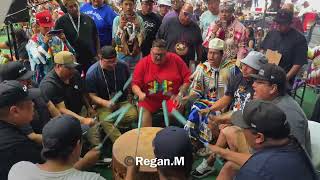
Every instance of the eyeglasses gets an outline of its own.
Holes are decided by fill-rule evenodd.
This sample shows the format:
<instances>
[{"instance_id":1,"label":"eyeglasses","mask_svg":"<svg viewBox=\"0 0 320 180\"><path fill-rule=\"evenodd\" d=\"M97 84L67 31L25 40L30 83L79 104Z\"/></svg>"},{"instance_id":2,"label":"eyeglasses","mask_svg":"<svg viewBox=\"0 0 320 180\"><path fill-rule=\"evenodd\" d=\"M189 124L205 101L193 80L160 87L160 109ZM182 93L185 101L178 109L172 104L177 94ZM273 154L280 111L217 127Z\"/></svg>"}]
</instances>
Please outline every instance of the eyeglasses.
<instances>
[{"instance_id":1,"label":"eyeglasses","mask_svg":"<svg viewBox=\"0 0 320 180\"><path fill-rule=\"evenodd\" d=\"M101 58L102 61L107 64L116 64L117 63L117 59L115 58L107 59Z\"/></svg>"},{"instance_id":2,"label":"eyeglasses","mask_svg":"<svg viewBox=\"0 0 320 180\"><path fill-rule=\"evenodd\" d=\"M183 14L185 17L192 18L193 14L185 11L183 11Z\"/></svg>"},{"instance_id":3,"label":"eyeglasses","mask_svg":"<svg viewBox=\"0 0 320 180\"><path fill-rule=\"evenodd\" d=\"M271 85L270 84L270 82L262 80L255 80L254 83L259 84Z\"/></svg>"},{"instance_id":4,"label":"eyeglasses","mask_svg":"<svg viewBox=\"0 0 320 180\"><path fill-rule=\"evenodd\" d=\"M156 60L158 60L162 59L165 55L166 54L160 53L159 54L153 53L154 56Z\"/></svg>"}]
</instances>

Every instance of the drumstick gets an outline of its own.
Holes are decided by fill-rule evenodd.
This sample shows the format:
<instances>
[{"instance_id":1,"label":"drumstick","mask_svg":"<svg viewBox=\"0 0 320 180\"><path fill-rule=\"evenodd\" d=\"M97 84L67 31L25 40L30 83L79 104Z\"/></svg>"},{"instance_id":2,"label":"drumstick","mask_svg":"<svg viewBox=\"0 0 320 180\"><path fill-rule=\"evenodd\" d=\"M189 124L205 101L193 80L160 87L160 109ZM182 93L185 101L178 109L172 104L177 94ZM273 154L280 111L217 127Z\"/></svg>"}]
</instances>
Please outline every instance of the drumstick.
<instances>
[{"instance_id":1,"label":"drumstick","mask_svg":"<svg viewBox=\"0 0 320 180\"><path fill-rule=\"evenodd\" d=\"M114 124L114 125L110 132L105 136L103 140L96 148L97 149L101 149L103 145L111 134L112 134L117 125L119 124L125 115L129 110L131 108L131 104L127 104L125 107L121 108L122 110L121 114L118 117L115 123Z\"/></svg>"},{"instance_id":2,"label":"drumstick","mask_svg":"<svg viewBox=\"0 0 320 180\"><path fill-rule=\"evenodd\" d=\"M173 109L171 113L182 125L184 125L188 122L187 121L184 117L184 116L181 115L180 112L175 109Z\"/></svg>"},{"instance_id":3,"label":"drumstick","mask_svg":"<svg viewBox=\"0 0 320 180\"><path fill-rule=\"evenodd\" d=\"M123 92L122 91L118 91L114 96L115 97L111 97L113 98L110 100L114 105L118 99L123 95Z\"/></svg>"},{"instance_id":4,"label":"drumstick","mask_svg":"<svg viewBox=\"0 0 320 180\"><path fill-rule=\"evenodd\" d=\"M125 83L122 90L118 91L111 100L111 101L113 104L116 103L117 100L123 95L123 91L125 91L128 87L130 84L132 80L132 74L131 74L127 81Z\"/></svg>"},{"instance_id":5,"label":"drumstick","mask_svg":"<svg viewBox=\"0 0 320 180\"><path fill-rule=\"evenodd\" d=\"M169 125L169 121L168 112L167 104L166 100L163 100L162 104L164 119L166 127L170 126Z\"/></svg>"},{"instance_id":6,"label":"drumstick","mask_svg":"<svg viewBox=\"0 0 320 180\"><path fill-rule=\"evenodd\" d=\"M136 148L134 157L136 158L138 149L138 145L140 136L140 131L142 123L143 111L144 110L142 106L139 111L139 115L138 126L138 135L136 144Z\"/></svg>"},{"instance_id":7,"label":"drumstick","mask_svg":"<svg viewBox=\"0 0 320 180\"><path fill-rule=\"evenodd\" d=\"M123 90L124 91L127 89L131 82L133 77L132 73L129 78L124 85Z\"/></svg>"},{"instance_id":8,"label":"drumstick","mask_svg":"<svg viewBox=\"0 0 320 180\"><path fill-rule=\"evenodd\" d=\"M114 118L117 116L123 111L124 107L123 107L121 108L120 108L114 112L108 115L103 121L108 121L112 122L113 121L113 117Z\"/></svg>"}]
</instances>

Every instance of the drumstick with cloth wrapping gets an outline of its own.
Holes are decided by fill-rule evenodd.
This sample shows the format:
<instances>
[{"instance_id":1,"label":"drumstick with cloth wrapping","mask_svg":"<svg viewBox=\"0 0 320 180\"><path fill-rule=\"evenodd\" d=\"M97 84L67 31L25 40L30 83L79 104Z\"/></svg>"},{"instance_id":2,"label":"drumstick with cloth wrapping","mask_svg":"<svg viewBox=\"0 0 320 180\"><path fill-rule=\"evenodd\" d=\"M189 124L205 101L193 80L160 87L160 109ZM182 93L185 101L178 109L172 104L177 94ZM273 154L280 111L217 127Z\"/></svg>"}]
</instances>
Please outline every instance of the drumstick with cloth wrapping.
<instances>
[{"instance_id":1,"label":"drumstick with cloth wrapping","mask_svg":"<svg viewBox=\"0 0 320 180\"><path fill-rule=\"evenodd\" d=\"M125 108L126 107L121 107L123 108L120 108L116 111L110 114L104 119L96 124L99 126L103 121L112 122L113 122L115 117L119 116L121 113ZM97 130L98 132L98 129Z\"/></svg>"},{"instance_id":2,"label":"drumstick with cloth wrapping","mask_svg":"<svg viewBox=\"0 0 320 180\"><path fill-rule=\"evenodd\" d=\"M166 106L167 106L168 112L172 114L182 125L184 125L188 122L187 121L183 115L177 110L176 109L176 104L172 101L174 100L170 100L166 101L165 107Z\"/></svg>"},{"instance_id":3,"label":"drumstick with cloth wrapping","mask_svg":"<svg viewBox=\"0 0 320 180\"><path fill-rule=\"evenodd\" d=\"M117 117L120 113L121 115L121 113L123 110L123 108L119 108L119 109L110 114L104 119L102 120L105 121L113 122L115 117Z\"/></svg>"},{"instance_id":4,"label":"drumstick with cloth wrapping","mask_svg":"<svg viewBox=\"0 0 320 180\"><path fill-rule=\"evenodd\" d=\"M124 85L122 90L118 91L111 100L111 101L114 105L118 100L123 94L123 93L129 86L132 80L132 73Z\"/></svg>"},{"instance_id":5,"label":"drumstick with cloth wrapping","mask_svg":"<svg viewBox=\"0 0 320 180\"><path fill-rule=\"evenodd\" d=\"M123 119L126 113L128 112L132 105L130 104L128 104L120 109L122 109L122 111L115 122L113 127L109 133L105 136L103 140L96 148L97 149L101 150L99 149L101 149L103 145L111 134L112 134L114 130L117 126Z\"/></svg>"},{"instance_id":6,"label":"drumstick with cloth wrapping","mask_svg":"<svg viewBox=\"0 0 320 180\"><path fill-rule=\"evenodd\" d=\"M165 100L163 100L162 104L164 119L166 127L170 126L169 125L169 119L168 114L167 101Z\"/></svg>"},{"instance_id":7,"label":"drumstick with cloth wrapping","mask_svg":"<svg viewBox=\"0 0 320 180\"><path fill-rule=\"evenodd\" d=\"M139 111L139 115L138 126L138 135L136 144L136 148L134 157L136 158L137 154L139 141L140 135L140 131L142 123L143 111L144 110L142 106Z\"/></svg>"}]
</instances>

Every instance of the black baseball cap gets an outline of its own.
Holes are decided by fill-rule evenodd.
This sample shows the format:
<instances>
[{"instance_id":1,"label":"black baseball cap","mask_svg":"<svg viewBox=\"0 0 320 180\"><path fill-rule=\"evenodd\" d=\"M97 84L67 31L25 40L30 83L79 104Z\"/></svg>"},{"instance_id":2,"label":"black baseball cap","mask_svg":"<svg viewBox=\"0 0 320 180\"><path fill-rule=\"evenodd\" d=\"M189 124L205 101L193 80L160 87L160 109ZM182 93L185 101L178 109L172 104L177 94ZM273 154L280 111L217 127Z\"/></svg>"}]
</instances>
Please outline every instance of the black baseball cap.
<instances>
[{"instance_id":1,"label":"black baseball cap","mask_svg":"<svg viewBox=\"0 0 320 180\"><path fill-rule=\"evenodd\" d=\"M8 81L4 81L0 83L0 107L3 107L10 106L22 101L31 100L35 99L41 95L40 89L34 88L32 88L28 89L27 86L23 85L17 81L15 80L12 80Z\"/></svg>"},{"instance_id":2,"label":"black baseball cap","mask_svg":"<svg viewBox=\"0 0 320 180\"><path fill-rule=\"evenodd\" d=\"M276 84L280 86L282 85L285 86L287 82L286 76L286 72L280 67L274 64L267 63L267 64L262 65L260 70L259 70L258 74L251 74L250 76L254 79L267 81L271 83L272 84Z\"/></svg>"},{"instance_id":3,"label":"black baseball cap","mask_svg":"<svg viewBox=\"0 0 320 180\"><path fill-rule=\"evenodd\" d=\"M279 24L291 24L293 19L293 13L287 10L283 9L282 9L278 11L276 17L275 16L274 21L278 23Z\"/></svg>"},{"instance_id":4,"label":"black baseball cap","mask_svg":"<svg viewBox=\"0 0 320 180\"><path fill-rule=\"evenodd\" d=\"M82 131L80 121L72 116L68 115L61 115L49 121L44 127L42 132L43 140L43 148L42 153L44 153L52 151L63 151L67 148L73 148L76 144L81 138L82 134Z\"/></svg>"},{"instance_id":5,"label":"black baseball cap","mask_svg":"<svg viewBox=\"0 0 320 180\"><path fill-rule=\"evenodd\" d=\"M101 54L102 58L106 59L110 59L116 57L117 53L116 55L116 49L115 51L114 47L110 46L105 46L101 48Z\"/></svg>"},{"instance_id":6,"label":"black baseball cap","mask_svg":"<svg viewBox=\"0 0 320 180\"><path fill-rule=\"evenodd\" d=\"M193 159L192 152L192 145L189 137L186 131L182 128L171 126L163 129L157 133L153 141L154 153L156 158L161 159L170 159L172 163L175 157L184 157L184 162L185 168L188 168L187 172L193 167L191 167Z\"/></svg>"},{"instance_id":7,"label":"black baseball cap","mask_svg":"<svg viewBox=\"0 0 320 180\"><path fill-rule=\"evenodd\" d=\"M288 137L290 133L290 127L288 122L286 118L286 115L281 109L271 102L260 100L252 100L245 105L243 111L237 111L232 114L231 120L233 124L244 129L253 129L263 134L267 137L277 139Z\"/></svg>"},{"instance_id":8,"label":"black baseball cap","mask_svg":"<svg viewBox=\"0 0 320 180\"><path fill-rule=\"evenodd\" d=\"M32 78L33 72L28 70L21 62L9 62L6 64L4 64L0 66L0 77L1 81L8 80L28 80Z\"/></svg>"}]
</instances>

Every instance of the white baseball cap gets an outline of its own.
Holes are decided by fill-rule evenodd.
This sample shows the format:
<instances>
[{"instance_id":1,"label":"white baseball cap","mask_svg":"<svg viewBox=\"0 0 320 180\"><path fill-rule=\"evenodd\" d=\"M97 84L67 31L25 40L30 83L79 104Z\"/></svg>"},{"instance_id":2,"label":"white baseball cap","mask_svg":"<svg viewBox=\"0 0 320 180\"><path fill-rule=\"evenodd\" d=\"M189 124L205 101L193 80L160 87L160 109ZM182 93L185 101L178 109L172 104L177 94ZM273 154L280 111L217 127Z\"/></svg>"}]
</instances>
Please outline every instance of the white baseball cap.
<instances>
[{"instance_id":1,"label":"white baseball cap","mask_svg":"<svg viewBox=\"0 0 320 180\"><path fill-rule=\"evenodd\" d=\"M209 49L222 50L224 50L225 44L226 43L222 40L218 38L213 38L215 39L210 40L209 45Z\"/></svg>"},{"instance_id":2,"label":"white baseball cap","mask_svg":"<svg viewBox=\"0 0 320 180\"><path fill-rule=\"evenodd\" d=\"M158 4L161 5L171 6L170 7L172 6L171 1L172 0L158 0Z\"/></svg>"}]
</instances>

